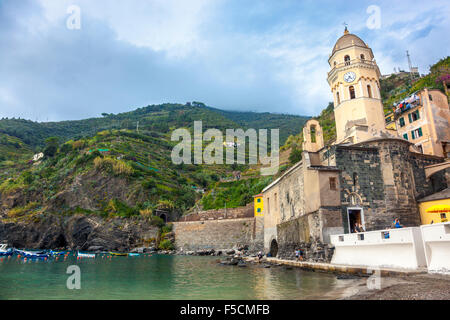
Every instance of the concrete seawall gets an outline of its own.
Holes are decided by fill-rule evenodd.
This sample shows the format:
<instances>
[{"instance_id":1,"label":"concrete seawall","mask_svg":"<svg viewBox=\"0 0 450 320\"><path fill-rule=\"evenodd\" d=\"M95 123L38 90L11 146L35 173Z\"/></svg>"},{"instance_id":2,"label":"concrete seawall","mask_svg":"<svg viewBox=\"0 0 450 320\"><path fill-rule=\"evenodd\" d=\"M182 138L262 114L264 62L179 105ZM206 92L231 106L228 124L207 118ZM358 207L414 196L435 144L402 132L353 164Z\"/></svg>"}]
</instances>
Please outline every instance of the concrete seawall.
<instances>
[{"instance_id":1,"label":"concrete seawall","mask_svg":"<svg viewBox=\"0 0 450 320\"><path fill-rule=\"evenodd\" d=\"M259 217L251 218L229 219L198 221L174 222L175 244L177 250L184 249L182 250L226 249L237 248L247 246L252 251L262 250L263 244L263 219Z\"/></svg>"}]
</instances>

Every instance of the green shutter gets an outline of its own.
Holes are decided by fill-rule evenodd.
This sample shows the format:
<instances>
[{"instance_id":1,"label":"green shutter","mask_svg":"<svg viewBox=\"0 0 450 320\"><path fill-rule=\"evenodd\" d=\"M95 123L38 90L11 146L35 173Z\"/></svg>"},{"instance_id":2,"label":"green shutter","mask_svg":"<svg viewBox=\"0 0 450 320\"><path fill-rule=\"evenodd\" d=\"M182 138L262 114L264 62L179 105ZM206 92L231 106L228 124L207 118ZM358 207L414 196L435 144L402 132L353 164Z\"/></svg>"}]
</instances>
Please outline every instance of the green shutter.
<instances>
[{"instance_id":1,"label":"green shutter","mask_svg":"<svg viewBox=\"0 0 450 320\"><path fill-rule=\"evenodd\" d=\"M413 139L415 139L415 136L414 131L411 131L412 140Z\"/></svg>"},{"instance_id":2,"label":"green shutter","mask_svg":"<svg viewBox=\"0 0 450 320\"><path fill-rule=\"evenodd\" d=\"M422 129L420 128L419 127L418 132L419 137L422 137L423 133L422 135Z\"/></svg>"},{"instance_id":3,"label":"green shutter","mask_svg":"<svg viewBox=\"0 0 450 320\"><path fill-rule=\"evenodd\" d=\"M405 124L404 118L403 117L399 119L400 126L403 127Z\"/></svg>"},{"instance_id":4,"label":"green shutter","mask_svg":"<svg viewBox=\"0 0 450 320\"><path fill-rule=\"evenodd\" d=\"M404 139L407 140L408 140L408 135L406 132L403 136Z\"/></svg>"},{"instance_id":5,"label":"green shutter","mask_svg":"<svg viewBox=\"0 0 450 320\"><path fill-rule=\"evenodd\" d=\"M408 115L409 123L412 123L413 122L411 113L409 114Z\"/></svg>"},{"instance_id":6,"label":"green shutter","mask_svg":"<svg viewBox=\"0 0 450 320\"><path fill-rule=\"evenodd\" d=\"M417 118L418 121L420 118L420 114L419 110L416 110Z\"/></svg>"}]
</instances>

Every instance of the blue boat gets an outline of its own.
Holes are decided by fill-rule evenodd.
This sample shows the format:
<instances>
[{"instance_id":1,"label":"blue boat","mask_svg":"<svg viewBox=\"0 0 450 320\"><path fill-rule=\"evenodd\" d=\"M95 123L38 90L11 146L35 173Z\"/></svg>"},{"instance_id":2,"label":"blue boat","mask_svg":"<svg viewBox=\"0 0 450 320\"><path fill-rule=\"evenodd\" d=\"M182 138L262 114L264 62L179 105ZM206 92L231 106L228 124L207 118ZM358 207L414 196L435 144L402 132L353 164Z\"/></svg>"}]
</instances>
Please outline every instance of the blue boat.
<instances>
[{"instance_id":1,"label":"blue boat","mask_svg":"<svg viewBox=\"0 0 450 320\"><path fill-rule=\"evenodd\" d=\"M61 256L66 254L66 252L64 251L56 251L50 250L49 253L52 256Z\"/></svg>"},{"instance_id":2,"label":"blue boat","mask_svg":"<svg viewBox=\"0 0 450 320\"><path fill-rule=\"evenodd\" d=\"M6 244L0 244L0 256L11 256L13 254L13 250L11 249L7 249L6 250L7 246Z\"/></svg>"},{"instance_id":3,"label":"blue boat","mask_svg":"<svg viewBox=\"0 0 450 320\"><path fill-rule=\"evenodd\" d=\"M130 253L127 255L132 256L140 256L140 254L138 253Z\"/></svg>"}]
</instances>

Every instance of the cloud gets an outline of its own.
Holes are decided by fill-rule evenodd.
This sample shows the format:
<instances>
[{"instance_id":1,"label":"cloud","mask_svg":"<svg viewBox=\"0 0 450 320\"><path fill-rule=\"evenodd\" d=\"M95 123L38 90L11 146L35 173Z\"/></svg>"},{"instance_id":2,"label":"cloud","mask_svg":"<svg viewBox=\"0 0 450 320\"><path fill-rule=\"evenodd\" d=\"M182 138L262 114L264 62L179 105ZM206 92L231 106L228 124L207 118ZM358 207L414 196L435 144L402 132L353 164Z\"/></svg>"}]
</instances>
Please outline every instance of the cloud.
<instances>
[{"instance_id":1,"label":"cloud","mask_svg":"<svg viewBox=\"0 0 450 320\"><path fill-rule=\"evenodd\" d=\"M121 112L152 103L200 101L215 107L236 110L266 111L310 115L317 115L332 98L326 79L329 68L327 59L335 42L342 34L344 20L348 23L351 31L359 35L372 47L382 73L391 73L394 67L407 68L406 49L410 51L413 61L423 74L432 63L448 54L449 5L438 1L428 1L426 7L416 0L406 5L405 1L377 1L382 13L382 29L369 30L366 25L368 16L366 9L373 1L360 1L347 5L334 1L299 1L289 0L252 2L232 0L192 0L188 1L156 0L107 1L103 0L55 0L21 1L5 0L0 5L0 116L32 118L39 121L73 119L97 116L103 112ZM78 5L81 10L81 30L66 29L67 9L70 5Z\"/></svg>"}]
</instances>

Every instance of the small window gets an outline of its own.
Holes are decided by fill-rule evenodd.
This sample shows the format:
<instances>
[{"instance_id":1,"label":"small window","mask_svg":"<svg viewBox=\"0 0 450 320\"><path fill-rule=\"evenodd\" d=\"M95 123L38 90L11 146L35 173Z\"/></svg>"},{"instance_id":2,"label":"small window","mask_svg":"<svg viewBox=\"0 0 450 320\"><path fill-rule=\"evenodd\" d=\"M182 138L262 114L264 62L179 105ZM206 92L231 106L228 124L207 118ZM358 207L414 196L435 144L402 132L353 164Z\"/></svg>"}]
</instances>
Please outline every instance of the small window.
<instances>
[{"instance_id":1,"label":"small window","mask_svg":"<svg viewBox=\"0 0 450 320\"><path fill-rule=\"evenodd\" d=\"M405 121L403 117L402 116L399 120L400 127L404 127L405 125Z\"/></svg>"},{"instance_id":2,"label":"small window","mask_svg":"<svg viewBox=\"0 0 450 320\"><path fill-rule=\"evenodd\" d=\"M355 171L353 174L353 184L355 187L358 183L358 175Z\"/></svg>"},{"instance_id":3,"label":"small window","mask_svg":"<svg viewBox=\"0 0 450 320\"><path fill-rule=\"evenodd\" d=\"M423 136L422 129L420 128L417 129L412 131L411 132L412 139L415 139Z\"/></svg>"},{"instance_id":4,"label":"small window","mask_svg":"<svg viewBox=\"0 0 450 320\"><path fill-rule=\"evenodd\" d=\"M258 198L257 201L259 204L261 202L261 198Z\"/></svg>"},{"instance_id":5,"label":"small window","mask_svg":"<svg viewBox=\"0 0 450 320\"><path fill-rule=\"evenodd\" d=\"M261 212L261 208L258 208L257 211L259 214Z\"/></svg>"},{"instance_id":6,"label":"small window","mask_svg":"<svg viewBox=\"0 0 450 320\"><path fill-rule=\"evenodd\" d=\"M371 86L369 85L367 85L368 97L371 98L372 98L372 93Z\"/></svg>"},{"instance_id":7,"label":"small window","mask_svg":"<svg viewBox=\"0 0 450 320\"><path fill-rule=\"evenodd\" d=\"M337 105L341 104L340 103L340 95L338 91L336 94L337 101Z\"/></svg>"},{"instance_id":8,"label":"small window","mask_svg":"<svg viewBox=\"0 0 450 320\"><path fill-rule=\"evenodd\" d=\"M335 62L334 60L334 66L338 65L337 64L336 60Z\"/></svg>"},{"instance_id":9,"label":"small window","mask_svg":"<svg viewBox=\"0 0 450 320\"><path fill-rule=\"evenodd\" d=\"M440 215L441 219L446 219L446 213L441 213Z\"/></svg>"},{"instance_id":10,"label":"small window","mask_svg":"<svg viewBox=\"0 0 450 320\"><path fill-rule=\"evenodd\" d=\"M349 87L350 99L354 99L356 98L355 91L354 87L352 86Z\"/></svg>"},{"instance_id":11,"label":"small window","mask_svg":"<svg viewBox=\"0 0 450 320\"><path fill-rule=\"evenodd\" d=\"M330 190L337 190L337 183L336 183L337 181L335 177L331 177L329 178Z\"/></svg>"},{"instance_id":12,"label":"small window","mask_svg":"<svg viewBox=\"0 0 450 320\"><path fill-rule=\"evenodd\" d=\"M403 138L406 140L408 140L408 135L406 132L404 135L403 133Z\"/></svg>"},{"instance_id":13,"label":"small window","mask_svg":"<svg viewBox=\"0 0 450 320\"><path fill-rule=\"evenodd\" d=\"M316 126L312 125L311 125L310 129L311 143L316 143Z\"/></svg>"},{"instance_id":14,"label":"small window","mask_svg":"<svg viewBox=\"0 0 450 320\"><path fill-rule=\"evenodd\" d=\"M350 65L350 56L347 55L344 57L345 65Z\"/></svg>"},{"instance_id":15,"label":"small window","mask_svg":"<svg viewBox=\"0 0 450 320\"><path fill-rule=\"evenodd\" d=\"M365 58L364 54L361 54L360 56L361 60L365 60Z\"/></svg>"},{"instance_id":16,"label":"small window","mask_svg":"<svg viewBox=\"0 0 450 320\"><path fill-rule=\"evenodd\" d=\"M429 100L432 101L433 101L433 98L431 94L429 94Z\"/></svg>"}]
</instances>

